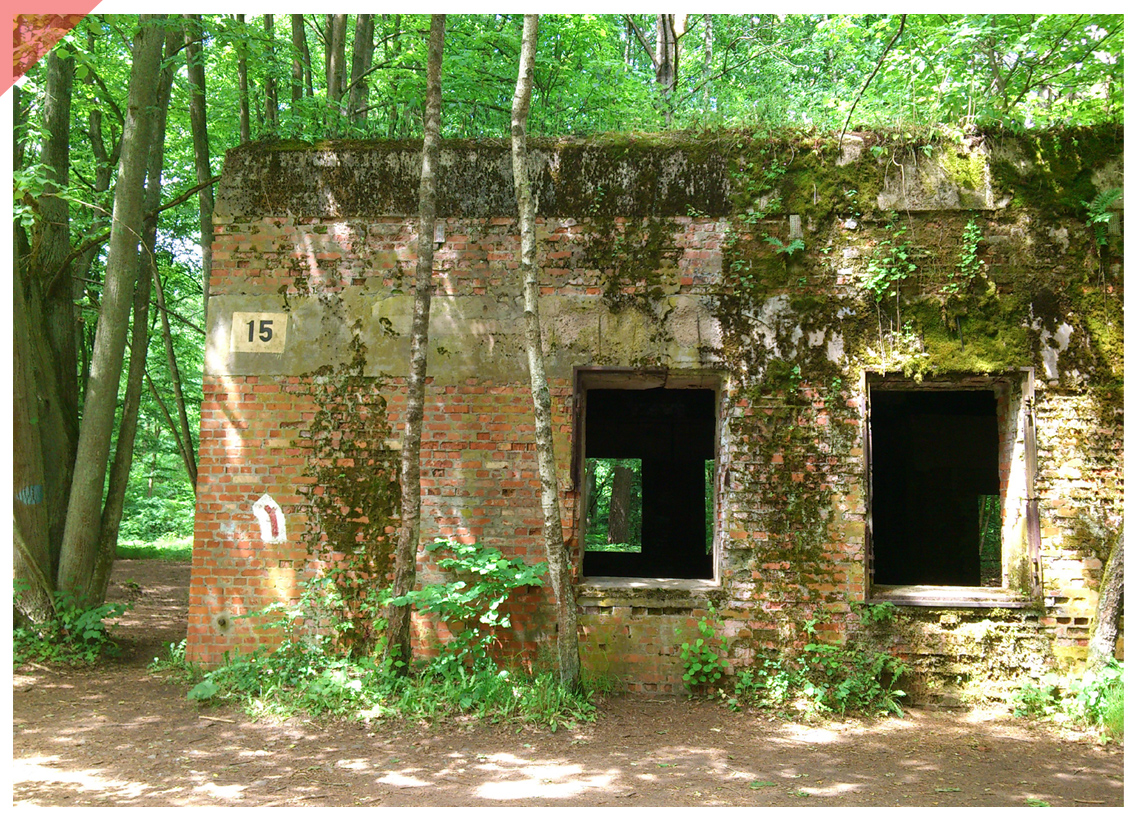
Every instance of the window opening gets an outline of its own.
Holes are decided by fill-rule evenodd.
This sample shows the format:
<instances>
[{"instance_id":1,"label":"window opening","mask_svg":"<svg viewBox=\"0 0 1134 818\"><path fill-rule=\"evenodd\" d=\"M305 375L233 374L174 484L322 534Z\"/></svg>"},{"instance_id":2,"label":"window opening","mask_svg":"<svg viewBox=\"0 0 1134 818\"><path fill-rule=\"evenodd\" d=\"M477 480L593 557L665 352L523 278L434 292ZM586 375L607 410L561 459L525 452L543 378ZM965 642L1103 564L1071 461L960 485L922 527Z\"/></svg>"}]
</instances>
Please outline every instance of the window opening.
<instances>
[{"instance_id":1,"label":"window opening","mask_svg":"<svg viewBox=\"0 0 1134 818\"><path fill-rule=\"evenodd\" d=\"M871 395L872 538L874 583L885 585L1001 586L1002 582L1001 552L1000 441L996 394L990 390L874 390Z\"/></svg>"},{"instance_id":2,"label":"window opening","mask_svg":"<svg viewBox=\"0 0 1134 818\"><path fill-rule=\"evenodd\" d=\"M585 511L582 519L585 545L583 567L585 576L698 579L713 579L712 532L716 393L710 389L657 387L648 389L586 389L583 468Z\"/></svg>"}]
</instances>

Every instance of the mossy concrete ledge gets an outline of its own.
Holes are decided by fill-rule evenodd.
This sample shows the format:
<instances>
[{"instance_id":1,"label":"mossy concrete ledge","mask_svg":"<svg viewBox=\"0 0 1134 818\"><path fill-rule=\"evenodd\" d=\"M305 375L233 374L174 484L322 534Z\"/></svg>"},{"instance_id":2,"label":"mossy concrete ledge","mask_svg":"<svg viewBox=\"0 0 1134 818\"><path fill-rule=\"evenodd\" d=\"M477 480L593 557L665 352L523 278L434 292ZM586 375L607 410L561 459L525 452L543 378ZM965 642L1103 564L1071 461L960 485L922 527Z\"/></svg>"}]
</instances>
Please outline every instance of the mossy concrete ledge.
<instances>
[{"instance_id":1,"label":"mossy concrete ledge","mask_svg":"<svg viewBox=\"0 0 1134 818\"><path fill-rule=\"evenodd\" d=\"M236 220L291 214L314 218L361 218L417 213L421 166L419 142L258 143L229 150L216 202L217 217ZM529 143L530 173L540 216L577 217L607 214L629 217L687 216L692 202L700 213L713 216L728 212L730 190L727 153L708 144L673 140L603 144L532 139ZM516 213L510 144L498 141L444 143L439 167L437 213L442 218L514 217Z\"/></svg>"}]
</instances>

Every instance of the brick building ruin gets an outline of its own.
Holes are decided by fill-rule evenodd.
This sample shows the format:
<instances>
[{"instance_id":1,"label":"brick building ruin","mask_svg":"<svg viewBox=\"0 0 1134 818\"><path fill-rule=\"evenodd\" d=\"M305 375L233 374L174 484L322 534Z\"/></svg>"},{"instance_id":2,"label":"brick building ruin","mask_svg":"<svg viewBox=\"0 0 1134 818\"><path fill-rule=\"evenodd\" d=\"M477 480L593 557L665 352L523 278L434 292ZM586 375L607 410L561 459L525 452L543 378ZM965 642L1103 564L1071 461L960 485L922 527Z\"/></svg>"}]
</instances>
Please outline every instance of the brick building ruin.
<instances>
[{"instance_id":1,"label":"brick building ruin","mask_svg":"<svg viewBox=\"0 0 1134 818\"><path fill-rule=\"evenodd\" d=\"M617 675L633 689L682 690L679 645L712 603L735 670L751 664L761 649L800 645L808 621L827 639L859 640L902 656L914 667L913 698L939 701L1006 686L1083 658L1103 564L1123 515L1123 310L1121 197L1108 224L1090 222L1088 205L1123 184L1122 134L1111 129L1022 137L1000 135L921 144L870 133L844 137L648 136L532 142L545 348L552 392L562 513L575 570L584 667ZM266 637L240 615L298 597L303 581L334 563L360 559L377 578L386 571L397 518L397 463L408 361L420 145L384 143L252 144L229 152L216 206L189 633L189 658L211 664ZM539 490L523 337L518 233L507 143L446 143L440 171L435 276L422 456L423 536L474 539L530 561L543 561ZM532 654L555 637L549 587L516 595L504 650ZM612 552L586 535L617 524L596 518L597 473L616 479L632 481L633 545ZM890 627L871 627L859 616L863 602L891 601L902 613ZM424 653L445 633L418 617L414 636ZM423 554L418 573L425 582L438 575Z\"/></svg>"}]
</instances>

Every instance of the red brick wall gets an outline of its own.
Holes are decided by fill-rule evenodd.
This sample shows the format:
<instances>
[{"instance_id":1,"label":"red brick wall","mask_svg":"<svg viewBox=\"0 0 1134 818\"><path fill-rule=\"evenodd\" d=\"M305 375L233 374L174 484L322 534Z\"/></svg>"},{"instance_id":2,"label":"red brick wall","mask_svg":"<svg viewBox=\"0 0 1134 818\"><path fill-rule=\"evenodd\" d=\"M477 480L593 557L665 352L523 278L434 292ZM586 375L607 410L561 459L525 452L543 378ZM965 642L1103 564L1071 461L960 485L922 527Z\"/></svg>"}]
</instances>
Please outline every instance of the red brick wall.
<instances>
[{"instance_id":1,"label":"red brick wall","mask_svg":"<svg viewBox=\"0 0 1134 818\"><path fill-rule=\"evenodd\" d=\"M360 553L380 575L395 524L374 475L393 476L404 403L400 372L377 365L387 340L372 318L389 292L409 288L415 259L415 226L408 218L352 220L272 217L245 221L218 219L210 309L210 359L205 372L188 657L212 665L227 651L249 650L266 639L243 614L299 597L303 582L348 552ZM714 602L733 668L747 665L767 646L800 645L804 623L822 613L817 630L835 640L857 632L850 605L866 595L865 540L866 506L862 419L861 359L824 365L824 346L815 346L794 379L770 370L742 371L726 336L723 356L708 355L704 367L723 373L717 515L720 585L708 589L636 590L581 587L579 601L586 666L621 677L632 689L681 690L680 646ZM481 542L530 561L544 560L531 405L516 327L463 314L470 329L466 344L452 342L454 327L433 326L436 370L427 391L422 449L423 541L442 536ZM564 525L575 566L580 565L572 463L572 365L696 368L703 351L664 337L636 336L634 354L600 339L601 328L674 295L711 299L719 285L727 223L709 218L676 217L665 222L665 246L649 276L608 269L593 239L610 226L573 218L540 220L543 295L577 297L578 314L545 313ZM1098 491L1101 518L1113 518L1121 487L1121 415L1097 437L1074 429L1097 414L1084 397L1041 386L1037 399L1041 430L1044 566L1052 602L1044 613L910 611L913 631L933 636L890 643L943 679L952 663L976 668L990 627L1000 640L1031 639L1040 655L1075 659L1082 651L1101 562L1076 551L1078 521ZM445 220L446 240L437 255L435 318L464 298L505 305L519 296L518 239L512 218ZM316 336L304 367L227 354L222 321L232 307L295 310L317 301L328 341ZM532 655L553 638L552 594L545 587L512 600L513 631L502 635L502 650ZM261 543L251 507L266 492L287 514L287 542ZM432 622L415 619L419 652L427 656L447 634ZM830 270L817 286L845 296L851 280L846 269ZM616 250L623 261L645 246L636 238ZM615 234L631 232L638 223L615 219ZM418 568L427 582L438 574L424 559ZM492 371L476 371L477 361L501 362ZM1074 452L1077 466L1059 466L1065 452Z\"/></svg>"}]
</instances>

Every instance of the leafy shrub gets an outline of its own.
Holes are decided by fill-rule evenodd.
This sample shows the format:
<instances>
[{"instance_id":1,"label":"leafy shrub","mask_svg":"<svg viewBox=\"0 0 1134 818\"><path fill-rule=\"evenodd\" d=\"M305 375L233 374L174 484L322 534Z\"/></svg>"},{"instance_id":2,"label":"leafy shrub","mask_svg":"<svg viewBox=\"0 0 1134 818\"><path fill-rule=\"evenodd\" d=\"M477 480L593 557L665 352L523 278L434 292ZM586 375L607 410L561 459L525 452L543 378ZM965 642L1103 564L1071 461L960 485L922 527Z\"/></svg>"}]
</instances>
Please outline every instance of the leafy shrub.
<instances>
[{"instance_id":1,"label":"leafy shrub","mask_svg":"<svg viewBox=\"0 0 1134 818\"><path fill-rule=\"evenodd\" d=\"M725 666L720 656L720 651L727 651L727 643L723 638L719 638L710 617L715 617L715 609L710 602L708 616L701 618L696 625L701 635L691 642L683 642L680 647L680 656L684 666L683 679L691 691L713 685L721 679L724 673Z\"/></svg>"},{"instance_id":2,"label":"leafy shrub","mask_svg":"<svg viewBox=\"0 0 1134 818\"><path fill-rule=\"evenodd\" d=\"M489 649L496 640L495 629L510 627L510 617L501 611L501 605L519 588L543 585L542 578L548 568L545 562L530 566L519 558L506 558L494 548L439 539L425 548L428 552L449 551L452 555L436 560L439 568L453 572L456 578L451 582L428 585L402 596L389 599L389 604L401 606L411 604L419 611L434 613L455 632L454 638L445 646L437 670L445 674L458 666L462 667L483 665L488 661Z\"/></svg>"},{"instance_id":3,"label":"leafy shrub","mask_svg":"<svg viewBox=\"0 0 1134 818\"><path fill-rule=\"evenodd\" d=\"M72 595L59 591L54 594L54 616L40 626L23 625L13 629L13 658L15 666L33 662L73 664L92 664L105 655L112 655L118 650L110 635L110 631L104 620L119 617L132 607L127 603L107 603L90 607L81 607ZM26 583L16 582L15 593L21 593L27 589Z\"/></svg>"}]
</instances>

